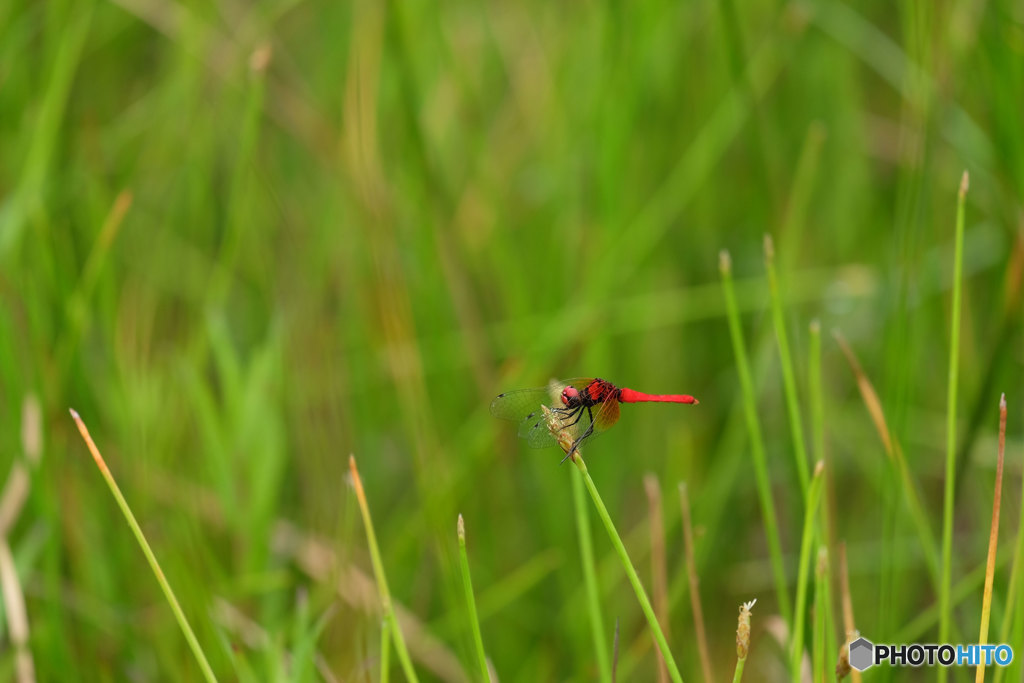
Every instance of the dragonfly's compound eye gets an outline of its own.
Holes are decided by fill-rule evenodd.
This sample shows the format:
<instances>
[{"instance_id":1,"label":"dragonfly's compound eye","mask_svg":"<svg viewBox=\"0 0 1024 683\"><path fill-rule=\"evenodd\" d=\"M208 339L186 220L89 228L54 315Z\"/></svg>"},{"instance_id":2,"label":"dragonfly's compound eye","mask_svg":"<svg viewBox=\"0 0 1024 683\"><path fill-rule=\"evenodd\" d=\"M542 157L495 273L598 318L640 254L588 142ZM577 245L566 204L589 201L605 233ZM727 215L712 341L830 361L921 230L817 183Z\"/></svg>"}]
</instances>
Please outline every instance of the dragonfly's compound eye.
<instances>
[{"instance_id":1,"label":"dragonfly's compound eye","mask_svg":"<svg viewBox=\"0 0 1024 683\"><path fill-rule=\"evenodd\" d=\"M578 390L575 388L570 386L563 389L561 396L561 400L564 405L569 405L577 399L579 394Z\"/></svg>"}]
</instances>

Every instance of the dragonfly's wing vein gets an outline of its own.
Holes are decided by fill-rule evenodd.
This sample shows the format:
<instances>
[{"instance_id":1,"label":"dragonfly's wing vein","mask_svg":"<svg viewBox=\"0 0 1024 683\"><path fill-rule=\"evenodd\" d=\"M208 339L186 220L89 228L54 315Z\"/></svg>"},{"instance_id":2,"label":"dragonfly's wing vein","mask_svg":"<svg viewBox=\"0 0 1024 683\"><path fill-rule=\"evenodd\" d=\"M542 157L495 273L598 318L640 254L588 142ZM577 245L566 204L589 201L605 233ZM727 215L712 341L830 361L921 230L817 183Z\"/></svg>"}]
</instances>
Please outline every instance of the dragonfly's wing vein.
<instances>
[{"instance_id":1,"label":"dragonfly's wing vein","mask_svg":"<svg viewBox=\"0 0 1024 683\"><path fill-rule=\"evenodd\" d=\"M561 429L574 441L587 434L593 421L593 429L589 435L596 436L615 423L619 415L618 402L614 400L607 401L587 409L583 408L572 410L560 407L559 396L565 387L571 386L581 391L595 380L591 378L574 378L551 382L548 387L518 390L504 393L495 398L490 407L491 413L497 417L518 422L518 435L532 448L542 448L556 445L556 439L552 436L547 418L541 406L546 405L553 411L555 418L561 420Z\"/></svg>"}]
</instances>

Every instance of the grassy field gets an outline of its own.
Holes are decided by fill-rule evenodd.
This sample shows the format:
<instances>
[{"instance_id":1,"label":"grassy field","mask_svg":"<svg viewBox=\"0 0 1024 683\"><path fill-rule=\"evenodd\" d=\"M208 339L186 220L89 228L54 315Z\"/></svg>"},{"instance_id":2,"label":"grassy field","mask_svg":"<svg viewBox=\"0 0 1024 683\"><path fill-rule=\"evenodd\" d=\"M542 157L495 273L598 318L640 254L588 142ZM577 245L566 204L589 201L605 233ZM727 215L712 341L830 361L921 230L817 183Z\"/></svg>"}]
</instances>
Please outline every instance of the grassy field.
<instances>
[{"instance_id":1,"label":"grassy field","mask_svg":"<svg viewBox=\"0 0 1024 683\"><path fill-rule=\"evenodd\" d=\"M617 628L617 681L652 681L664 677L650 626L579 470L556 449L530 450L487 407L498 392L590 375L652 393L693 393L700 406L625 405L619 426L583 449L589 475L659 616L682 681L732 680L739 604L753 600L746 681L830 680L845 636L840 544L844 544L855 627L873 642L978 642L994 494L1000 393L1008 402L1006 461L988 640L1024 648L1024 562L1021 558L1022 281L1024 266L1024 11L1014 2L781 2L495 3L402 1L12 0L0 4L0 490L0 679L199 682L205 675L67 409L78 410L125 495L218 680L370 681L387 680L481 680L480 646L501 682L609 680ZM401 635L384 612L348 456L354 454ZM974 670L878 669L867 680L970 680ZM702 662L690 586L699 585L709 661ZM686 482L692 526L682 524L679 483ZM958 202L964 170L970 174L958 240ZM1021 681L1021 662L987 679ZM476 617L466 602L465 569L471 573ZM455 527L463 515L466 557Z\"/></svg>"}]
</instances>

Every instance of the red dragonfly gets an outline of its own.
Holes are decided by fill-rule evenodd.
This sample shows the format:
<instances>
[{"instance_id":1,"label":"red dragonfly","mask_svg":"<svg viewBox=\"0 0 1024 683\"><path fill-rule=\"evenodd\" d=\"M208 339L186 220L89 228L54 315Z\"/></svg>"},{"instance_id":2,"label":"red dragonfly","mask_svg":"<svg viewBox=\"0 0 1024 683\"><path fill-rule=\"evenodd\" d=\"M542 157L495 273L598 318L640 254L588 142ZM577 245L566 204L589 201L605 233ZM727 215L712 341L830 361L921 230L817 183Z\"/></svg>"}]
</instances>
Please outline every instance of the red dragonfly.
<instances>
[{"instance_id":1,"label":"red dragonfly","mask_svg":"<svg viewBox=\"0 0 1024 683\"><path fill-rule=\"evenodd\" d=\"M619 403L660 402L697 404L699 400L689 395L654 395L618 387L607 380L591 378L576 378L552 382L548 387L518 390L500 394L491 402L490 411L494 416L518 423L518 435L536 449L556 444L541 406L546 404L560 424L562 431L572 439L572 445L562 462L570 457L585 439L603 432L616 423L620 416Z\"/></svg>"}]
</instances>

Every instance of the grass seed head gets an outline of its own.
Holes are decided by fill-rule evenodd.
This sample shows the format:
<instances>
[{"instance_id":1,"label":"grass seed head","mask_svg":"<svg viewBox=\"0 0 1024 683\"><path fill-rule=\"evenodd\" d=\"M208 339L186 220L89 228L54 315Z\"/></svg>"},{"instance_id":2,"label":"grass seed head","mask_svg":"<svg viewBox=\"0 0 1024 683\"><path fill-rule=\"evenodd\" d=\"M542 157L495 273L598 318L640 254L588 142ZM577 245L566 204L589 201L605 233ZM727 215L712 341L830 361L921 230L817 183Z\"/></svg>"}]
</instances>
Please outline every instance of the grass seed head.
<instances>
[{"instance_id":1,"label":"grass seed head","mask_svg":"<svg viewBox=\"0 0 1024 683\"><path fill-rule=\"evenodd\" d=\"M750 638L750 619L751 609L756 602L756 599L740 605L739 612L736 642L737 644L737 655L739 659L745 660L749 652Z\"/></svg>"}]
</instances>

